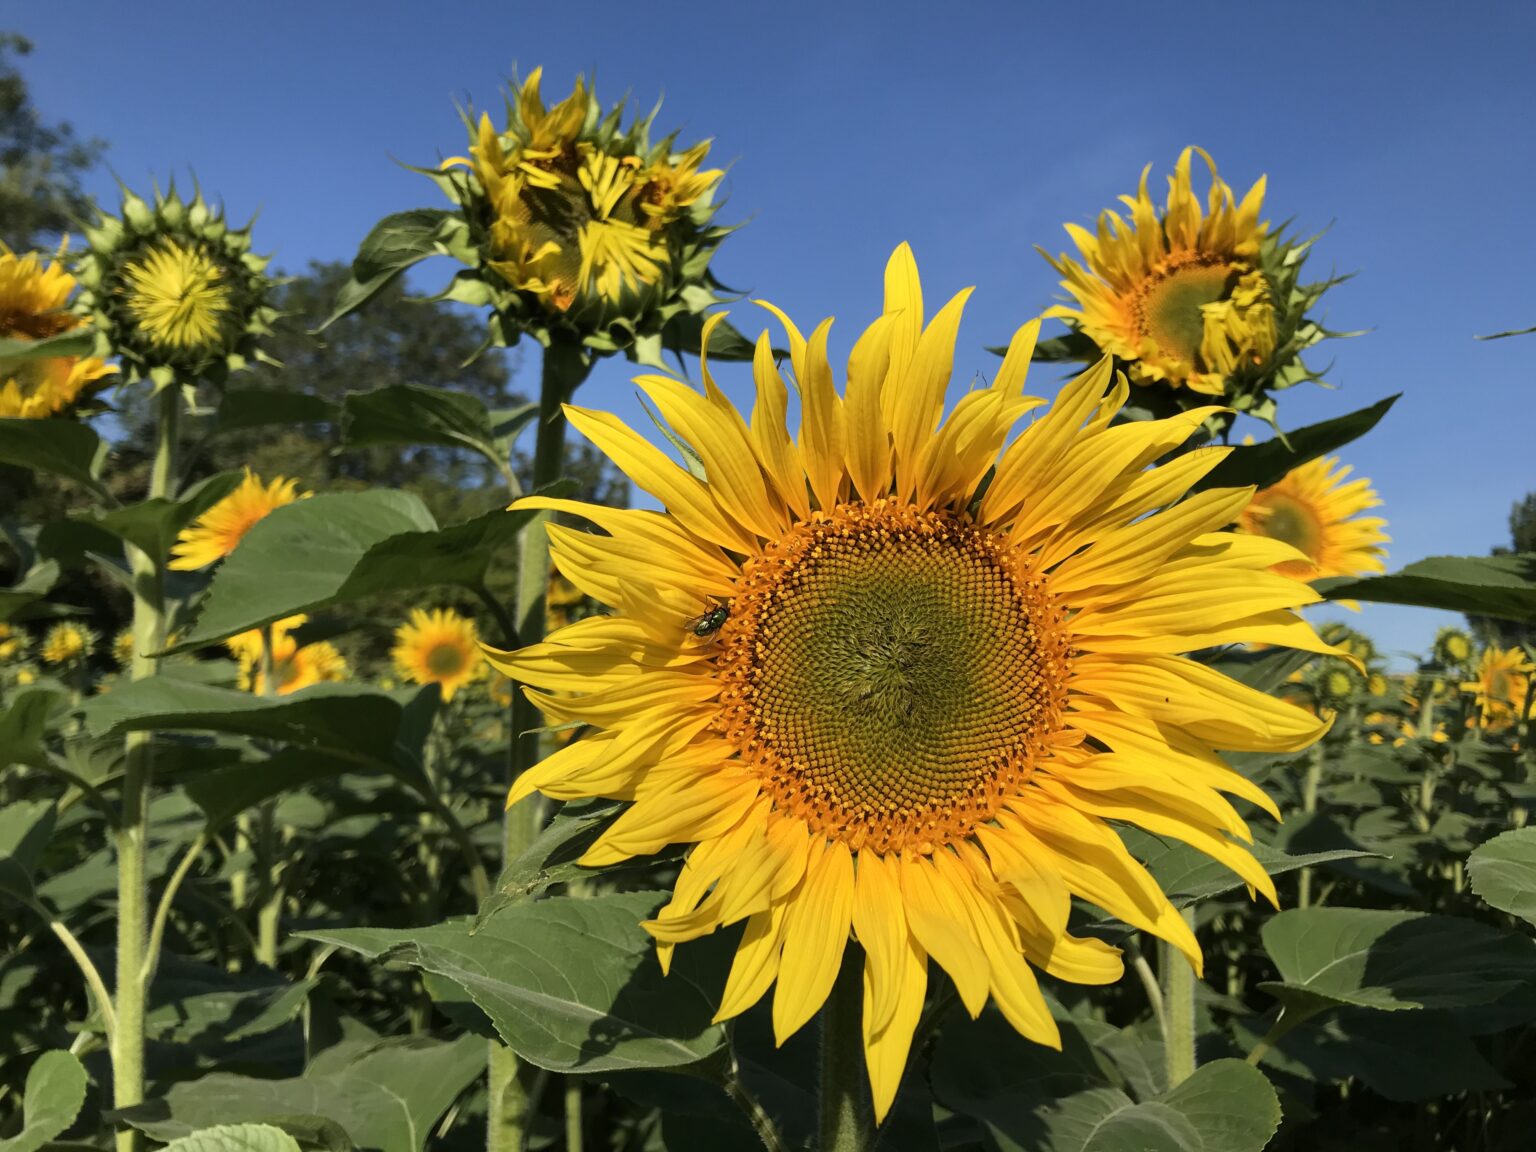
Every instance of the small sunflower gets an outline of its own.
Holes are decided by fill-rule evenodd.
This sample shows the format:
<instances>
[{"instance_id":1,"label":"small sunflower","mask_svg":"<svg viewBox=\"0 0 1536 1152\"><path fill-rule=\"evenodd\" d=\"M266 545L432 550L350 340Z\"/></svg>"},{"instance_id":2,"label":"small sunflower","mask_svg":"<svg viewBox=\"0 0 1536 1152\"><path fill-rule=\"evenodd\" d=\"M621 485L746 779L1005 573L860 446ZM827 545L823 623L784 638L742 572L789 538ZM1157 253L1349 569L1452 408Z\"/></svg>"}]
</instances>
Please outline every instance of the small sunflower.
<instances>
[{"instance_id":1,"label":"small sunflower","mask_svg":"<svg viewBox=\"0 0 1536 1152\"><path fill-rule=\"evenodd\" d=\"M391 655L394 666L401 676L416 684L440 684L443 701L450 700L459 689L476 678L483 669L483 656L478 645L478 635L475 623L452 609L422 610L411 611L409 622L397 629Z\"/></svg>"},{"instance_id":2,"label":"small sunflower","mask_svg":"<svg viewBox=\"0 0 1536 1152\"><path fill-rule=\"evenodd\" d=\"M570 421L665 509L654 513L534 496L514 505L580 515L604 534L549 524L552 558L570 582L613 611L578 621L520 652L486 651L554 724L585 723L594 730L522 775L509 796L614 797L634 801L583 856L586 865L609 865L677 843L692 845L670 902L647 925L666 967L676 945L746 921L717 1018L737 1016L775 985L772 1018L780 1042L805 1024L826 1000L852 933L865 951L864 1044L877 1115L889 1111L924 1003L930 960L948 972L972 1016L991 998L1018 1031L1047 1046L1061 1043L1034 969L1086 985L1114 982L1123 972L1117 949L1067 930L1074 895L1170 942L1200 967L1195 936L1114 830L1122 822L1187 842L1225 864L1273 901L1274 884L1244 847L1250 832L1221 792L1276 810L1267 795L1217 757L1215 749L1299 751L1321 735L1324 722L1180 654L1216 645L1261 642L1332 653L1292 608L1318 599L1309 587L1270 570L1297 554L1283 542L1226 532L1251 490L1213 489L1179 499L1229 451L1210 447L1149 468L1183 443L1214 409L1158 421L1112 422L1130 390L1106 359L1076 379L1016 438L1019 416L1042 405L1021 392L1038 325L1020 328L992 385L966 393L942 420L964 291L925 325L917 267L904 245L887 266L884 314L855 342L842 395L827 357L829 320L806 338L781 312L802 415L797 439L783 425L789 396L766 332L756 345L756 409L746 420L702 366L703 393L670 376L636 381L704 467L701 480L610 414L568 406Z\"/></svg>"},{"instance_id":3,"label":"small sunflower","mask_svg":"<svg viewBox=\"0 0 1536 1152\"><path fill-rule=\"evenodd\" d=\"M257 341L269 334L276 313L267 300L273 283L263 274L269 259L252 253L250 227L235 229L198 194L188 203L173 189L149 202L126 190L118 217L103 213L96 225L86 231L88 249L78 274L84 288L76 309L91 314L98 334L98 351L119 357L127 382L149 377L159 387L208 379L217 383L261 354Z\"/></svg>"},{"instance_id":4,"label":"small sunflower","mask_svg":"<svg viewBox=\"0 0 1536 1152\"><path fill-rule=\"evenodd\" d=\"M46 634L39 650L39 655L43 662L52 665L74 665L82 663L89 658L98 640L94 631L87 626L68 621L55 624Z\"/></svg>"},{"instance_id":5,"label":"small sunflower","mask_svg":"<svg viewBox=\"0 0 1536 1152\"><path fill-rule=\"evenodd\" d=\"M0 621L0 662L8 663L16 660L25 654L27 643L25 634L16 630L8 622Z\"/></svg>"},{"instance_id":6,"label":"small sunflower","mask_svg":"<svg viewBox=\"0 0 1536 1152\"><path fill-rule=\"evenodd\" d=\"M1521 649L1490 646L1484 650L1474 673L1475 678L1460 685L1463 692L1473 694L1484 728L1502 728L1514 721L1526 704L1530 676L1536 673L1536 668Z\"/></svg>"},{"instance_id":7,"label":"small sunflower","mask_svg":"<svg viewBox=\"0 0 1536 1152\"><path fill-rule=\"evenodd\" d=\"M300 498L296 480L279 477L266 483L247 469L243 481L228 495L210 507L180 532L171 550L169 569L191 571L203 568L229 555L252 527L271 512Z\"/></svg>"},{"instance_id":8,"label":"small sunflower","mask_svg":"<svg viewBox=\"0 0 1536 1152\"><path fill-rule=\"evenodd\" d=\"M1474 654L1474 645L1472 637L1463 630L1453 627L1445 627L1438 630L1433 645L1434 658L1440 664L1447 667L1458 667L1470 665Z\"/></svg>"},{"instance_id":9,"label":"small sunflower","mask_svg":"<svg viewBox=\"0 0 1536 1152\"><path fill-rule=\"evenodd\" d=\"M0 243L0 340L42 341L77 329L85 322L68 310L76 283L57 259L46 266L36 252L18 256ZM66 412L97 382L117 371L101 359L70 356L39 357L33 358L0 358L0 418L40 419Z\"/></svg>"},{"instance_id":10,"label":"small sunflower","mask_svg":"<svg viewBox=\"0 0 1536 1152\"><path fill-rule=\"evenodd\" d=\"M344 680L349 670L346 661L331 643L323 640L300 647L291 633L307 621L305 615L297 615L276 622L270 626L273 695L285 695L318 683ZM225 645L237 659L240 669L239 686L260 696L268 693L263 668L264 641L262 629L254 629L230 638Z\"/></svg>"},{"instance_id":11,"label":"small sunflower","mask_svg":"<svg viewBox=\"0 0 1536 1152\"><path fill-rule=\"evenodd\" d=\"M1239 530L1285 542L1305 557L1278 565L1276 570L1299 579L1310 580L1384 572L1386 551L1381 545L1391 540L1383 531L1386 520L1360 515L1382 503L1366 478L1347 480L1352 468L1339 466L1337 458L1317 459L1298 466L1275 484L1258 492L1239 517Z\"/></svg>"},{"instance_id":12,"label":"small sunflower","mask_svg":"<svg viewBox=\"0 0 1536 1152\"><path fill-rule=\"evenodd\" d=\"M1136 196L1122 196L1130 219L1111 209L1101 213L1095 234L1075 224L1066 224L1079 255L1046 256L1076 304L1051 307L1044 315L1063 320L1101 351L1121 359L1134 383L1159 384L1203 396L1226 396L1235 407L1265 414L1259 393L1310 378L1299 353L1331 334L1304 316L1329 284L1298 285L1297 277L1307 245L1287 242L1260 219L1267 181L1262 177L1239 199L1205 151L1186 147L1175 166L1164 208L1160 212L1148 190L1149 165L1143 171ZM1197 150L1209 169L1211 182L1204 209L1192 185L1192 157Z\"/></svg>"},{"instance_id":13,"label":"small sunflower","mask_svg":"<svg viewBox=\"0 0 1536 1152\"><path fill-rule=\"evenodd\" d=\"M126 670L131 667L135 651L133 632L132 627L125 627L118 632L114 638L112 644L113 657L120 667Z\"/></svg>"}]
</instances>

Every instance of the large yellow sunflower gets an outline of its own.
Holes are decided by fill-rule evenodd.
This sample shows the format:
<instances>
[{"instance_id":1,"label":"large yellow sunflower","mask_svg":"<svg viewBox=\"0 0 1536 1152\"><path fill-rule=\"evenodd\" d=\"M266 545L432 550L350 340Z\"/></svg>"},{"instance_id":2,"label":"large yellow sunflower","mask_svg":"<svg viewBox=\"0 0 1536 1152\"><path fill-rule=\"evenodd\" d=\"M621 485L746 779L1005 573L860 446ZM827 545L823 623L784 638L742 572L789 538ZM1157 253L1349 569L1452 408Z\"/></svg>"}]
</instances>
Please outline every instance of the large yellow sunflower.
<instances>
[{"instance_id":1,"label":"large yellow sunflower","mask_svg":"<svg viewBox=\"0 0 1536 1152\"><path fill-rule=\"evenodd\" d=\"M1385 549L1380 546L1391 540L1383 531L1385 519L1360 515L1382 503L1366 478L1346 480L1352 470L1333 457L1314 459L1290 471L1279 482L1257 492L1238 520L1239 530L1283 541L1302 553L1304 558L1279 564L1276 571L1301 579L1312 580L1384 572Z\"/></svg>"},{"instance_id":2,"label":"large yellow sunflower","mask_svg":"<svg viewBox=\"0 0 1536 1152\"><path fill-rule=\"evenodd\" d=\"M296 480L279 477L266 483L247 469L243 481L227 496L210 507L179 533L171 552L170 569L190 571L200 569L228 555L255 524L273 511L300 498Z\"/></svg>"},{"instance_id":3,"label":"large yellow sunflower","mask_svg":"<svg viewBox=\"0 0 1536 1152\"><path fill-rule=\"evenodd\" d=\"M272 695L285 695L318 683L344 680L348 672L346 660L330 642L322 641L300 646L291 633L308 620L303 614L276 621L270 626L271 640ZM268 693L263 667L264 639L262 629L253 629L230 638L225 645L237 658L240 669L239 687L259 695Z\"/></svg>"},{"instance_id":4,"label":"large yellow sunflower","mask_svg":"<svg viewBox=\"0 0 1536 1152\"><path fill-rule=\"evenodd\" d=\"M169 354L218 348L225 342L224 328L232 313L232 291L223 267L203 246L168 236L124 267L123 303L147 343Z\"/></svg>"},{"instance_id":5,"label":"large yellow sunflower","mask_svg":"<svg viewBox=\"0 0 1536 1152\"><path fill-rule=\"evenodd\" d=\"M1218 644L1262 642L1331 651L1290 609L1318 598L1307 586L1270 571L1296 553L1280 541L1223 532L1250 498L1250 489L1201 491L1175 504L1227 451L1209 447L1152 469L1213 411L1112 426L1129 388L1105 360L1068 384L1047 411L1009 442L1020 415L1042 403L1021 394L1038 326L1020 328L991 386L967 393L942 420L964 291L923 326L923 297L911 251L902 245L886 268L884 313L855 343L840 396L827 355L829 320L807 338L782 314L802 414L798 438L784 427L789 396L766 334L756 344L756 409L744 419L701 364L703 393L673 378L647 375L636 382L704 464L702 481L608 413L568 407L571 422L666 509L656 513L533 496L516 504L584 516L606 534L549 525L552 554L563 575L613 612L584 619L519 652L487 651L554 723L581 722L596 730L521 776L508 798L609 796L634 801L582 858L602 866L680 843L693 844L671 900L647 926L666 965L676 944L747 921L718 1017L739 1015L776 983L772 1017L780 1042L807 1022L827 997L852 932L865 952L863 1032L875 1106L882 1117L892 1103L924 999L930 958L950 974L972 1015L991 997L1018 1030L1045 1045L1060 1042L1033 969L1081 983L1110 983L1123 971L1115 948L1066 931L1074 894L1174 944L1198 967L1201 955L1190 929L1122 843L1111 822L1132 823L1208 852L1273 900L1273 883L1241 843L1250 834L1222 791L1275 811L1264 792L1225 765L1213 749L1300 750L1321 734L1324 723L1180 654Z\"/></svg>"},{"instance_id":6,"label":"large yellow sunflower","mask_svg":"<svg viewBox=\"0 0 1536 1152\"><path fill-rule=\"evenodd\" d=\"M1512 722L1526 704L1530 676L1536 673L1536 668L1519 648L1505 649L1490 645L1485 649L1475 670L1475 679L1462 683L1461 690L1474 695L1483 727L1500 728ZM1534 704L1531 715L1536 715Z\"/></svg>"},{"instance_id":7,"label":"large yellow sunflower","mask_svg":"<svg viewBox=\"0 0 1536 1152\"><path fill-rule=\"evenodd\" d=\"M1125 360L1133 382L1163 382L1207 395L1222 395L1233 372L1265 363L1277 348L1277 312L1259 257L1269 226L1259 219L1266 184L1262 176L1239 202L1230 186L1220 179L1211 156L1198 149L1210 170L1211 184L1204 212L1194 191L1191 174L1192 149L1186 148L1178 159L1161 216L1148 190L1149 165L1143 171L1136 196L1122 196L1130 221L1111 209L1100 214L1096 235L1073 223L1065 226L1079 250L1082 262L1065 253L1049 261L1064 278L1062 285L1078 303L1053 307L1043 315L1062 319L1091 338L1101 350Z\"/></svg>"},{"instance_id":8,"label":"large yellow sunflower","mask_svg":"<svg viewBox=\"0 0 1536 1152\"><path fill-rule=\"evenodd\" d=\"M58 261L45 265L37 253L18 256L0 243L0 339L36 341L63 334L81 326L85 321L67 310L76 282ZM101 359L66 356L25 359L0 358L0 418L42 419L66 411L95 382L116 371Z\"/></svg>"},{"instance_id":9,"label":"large yellow sunflower","mask_svg":"<svg viewBox=\"0 0 1536 1152\"><path fill-rule=\"evenodd\" d=\"M402 676L416 684L439 683L443 700L450 700L458 689L475 679L483 669L483 656L478 645L477 629L474 621L451 609L424 610L416 609L411 612L409 622L395 631L395 642L391 655L395 668Z\"/></svg>"}]
</instances>

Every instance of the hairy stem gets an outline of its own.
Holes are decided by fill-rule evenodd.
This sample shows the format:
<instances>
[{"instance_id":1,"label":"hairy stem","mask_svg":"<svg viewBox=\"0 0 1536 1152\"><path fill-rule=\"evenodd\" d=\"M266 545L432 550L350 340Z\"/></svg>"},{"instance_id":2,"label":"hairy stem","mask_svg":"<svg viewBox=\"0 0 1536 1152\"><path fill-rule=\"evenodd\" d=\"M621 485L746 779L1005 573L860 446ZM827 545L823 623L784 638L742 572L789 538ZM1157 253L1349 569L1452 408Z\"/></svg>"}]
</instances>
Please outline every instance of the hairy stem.
<instances>
[{"instance_id":1,"label":"hairy stem","mask_svg":"<svg viewBox=\"0 0 1536 1152\"><path fill-rule=\"evenodd\" d=\"M143 978L148 940L147 907L147 866L148 813L153 772L152 733L135 731L126 737L121 816L116 834L118 880L115 1027L111 1043L115 1107L122 1110L144 1102L144 1076L146 984ZM159 660L153 655L164 647L166 628L164 596L164 556L151 556L130 545L127 549L132 581L134 652L130 676L136 681L155 675ZM173 385L159 392L156 439L148 497L174 499L177 438L181 398L180 389ZM136 1152L144 1146L141 1134L124 1123L115 1135L118 1152Z\"/></svg>"},{"instance_id":2,"label":"hairy stem","mask_svg":"<svg viewBox=\"0 0 1536 1152\"><path fill-rule=\"evenodd\" d=\"M1323 744L1319 741L1310 751L1303 786L1302 806L1303 812L1310 815L1316 811L1324 755ZM1311 867L1304 867L1300 870L1298 885L1298 907L1307 908L1311 902L1313 874Z\"/></svg>"},{"instance_id":3,"label":"hairy stem","mask_svg":"<svg viewBox=\"0 0 1536 1152\"><path fill-rule=\"evenodd\" d=\"M874 1130L871 1100L866 1086L863 1062L861 967L863 962L862 949L850 943L845 949L842 964L831 993L822 1010L821 1025L820 1114L820 1149L824 1152L865 1152L872 1147Z\"/></svg>"},{"instance_id":4,"label":"hairy stem","mask_svg":"<svg viewBox=\"0 0 1536 1152\"><path fill-rule=\"evenodd\" d=\"M1160 967L1165 1043L1165 1065L1168 1089L1175 1087L1193 1074L1197 1066L1195 1001L1197 980L1193 967L1177 949L1165 942L1160 942ZM1192 909L1186 908L1180 912L1186 922L1193 930L1194 914Z\"/></svg>"}]
</instances>

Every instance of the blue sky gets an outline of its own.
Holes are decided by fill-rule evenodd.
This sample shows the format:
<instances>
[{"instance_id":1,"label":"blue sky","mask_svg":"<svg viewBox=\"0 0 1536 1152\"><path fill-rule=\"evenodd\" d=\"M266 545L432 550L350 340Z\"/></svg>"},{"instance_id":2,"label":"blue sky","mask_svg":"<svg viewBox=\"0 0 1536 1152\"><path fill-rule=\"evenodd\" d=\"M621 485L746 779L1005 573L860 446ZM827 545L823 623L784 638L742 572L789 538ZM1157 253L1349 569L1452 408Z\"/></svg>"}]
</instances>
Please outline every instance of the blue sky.
<instances>
[{"instance_id":1,"label":"blue sky","mask_svg":"<svg viewBox=\"0 0 1536 1152\"><path fill-rule=\"evenodd\" d=\"M260 209L256 243L286 267L350 257L373 221L393 211L434 203L434 188L390 159L428 165L463 148L455 100L494 108L511 67L545 66L547 93L562 95L577 71L595 73L601 97L666 98L659 124L715 140L714 158L731 162L724 221L748 221L715 262L725 282L776 301L805 326L835 314L843 349L878 309L881 266L898 241L911 241L933 300L974 283L955 367L958 383L997 364L985 350L1053 301L1055 278L1032 246L1063 247L1062 221L1089 222L1153 162L1158 180L1185 144L1204 145L1239 190L1268 173L1267 217L1325 234L1311 267L1358 273L1328 296L1329 326L1371 332L1330 346L1332 391L1303 386L1282 396L1282 423L1295 427L1406 393L1386 422L1346 454L1386 500L1393 568L1426 555L1480 553L1505 540L1509 503L1536 485L1531 416L1536 338L1474 344L1472 334L1536 323L1536 245L1529 223L1536 172L1536 4L1484 3L1460 16L1435 3L1284 4L780 3L768 5L454 3L268 2L239 30L207 2L107 6L60 0L10 9L6 22L37 42L25 69L43 113L109 140L111 168L136 187L191 168L238 220ZM1356 620L1388 650L1421 650L1448 614L1370 606ZM625 362L605 363L581 392L581 402L636 413ZM1061 376L1047 364L1034 371L1031 390L1049 395ZM739 304L733 318L755 334L758 310ZM446 261L419 277L424 287L452 273ZM109 200L115 191L104 172L92 189Z\"/></svg>"}]
</instances>

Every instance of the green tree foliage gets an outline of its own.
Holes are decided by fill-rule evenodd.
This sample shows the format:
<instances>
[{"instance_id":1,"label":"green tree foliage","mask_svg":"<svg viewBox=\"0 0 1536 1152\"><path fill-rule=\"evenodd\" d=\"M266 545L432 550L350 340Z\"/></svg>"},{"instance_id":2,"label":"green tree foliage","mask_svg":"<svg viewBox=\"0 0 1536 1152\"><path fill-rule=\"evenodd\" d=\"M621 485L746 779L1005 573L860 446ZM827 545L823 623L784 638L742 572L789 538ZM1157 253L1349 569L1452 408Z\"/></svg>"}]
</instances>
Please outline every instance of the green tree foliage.
<instances>
[{"instance_id":1,"label":"green tree foliage","mask_svg":"<svg viewBox=\"0 0 1536 1152\"><path fill-rule=\"evenodd\" d=\"M67 122L48 124L33 103L25 80L15 62L31 53L33 45L24 37L11 33L0 33L0 241L19 251L51 244L62 234L76 228L90 215L91 200L81 188L80 177L95 164L106 145L98 139L81 139Z\"/></svg>"},{"instance_id":2,"label":"green tree foliage","mask_svg":"<svg viewBox=\"0 0 1536 1152\"><path fill-rule=\"evenodd\" d=\"M1529 554L1536 553L1536 491L1531 491L1512 505L1508 520L1511 545L1499 545L1491 549L1492 555ZM1523 645L1536 646L1536 628L1521 622L1469 614L1467 618L1473 632L1487 642L1509 647Z\"/></svg>"}]
</instances>

